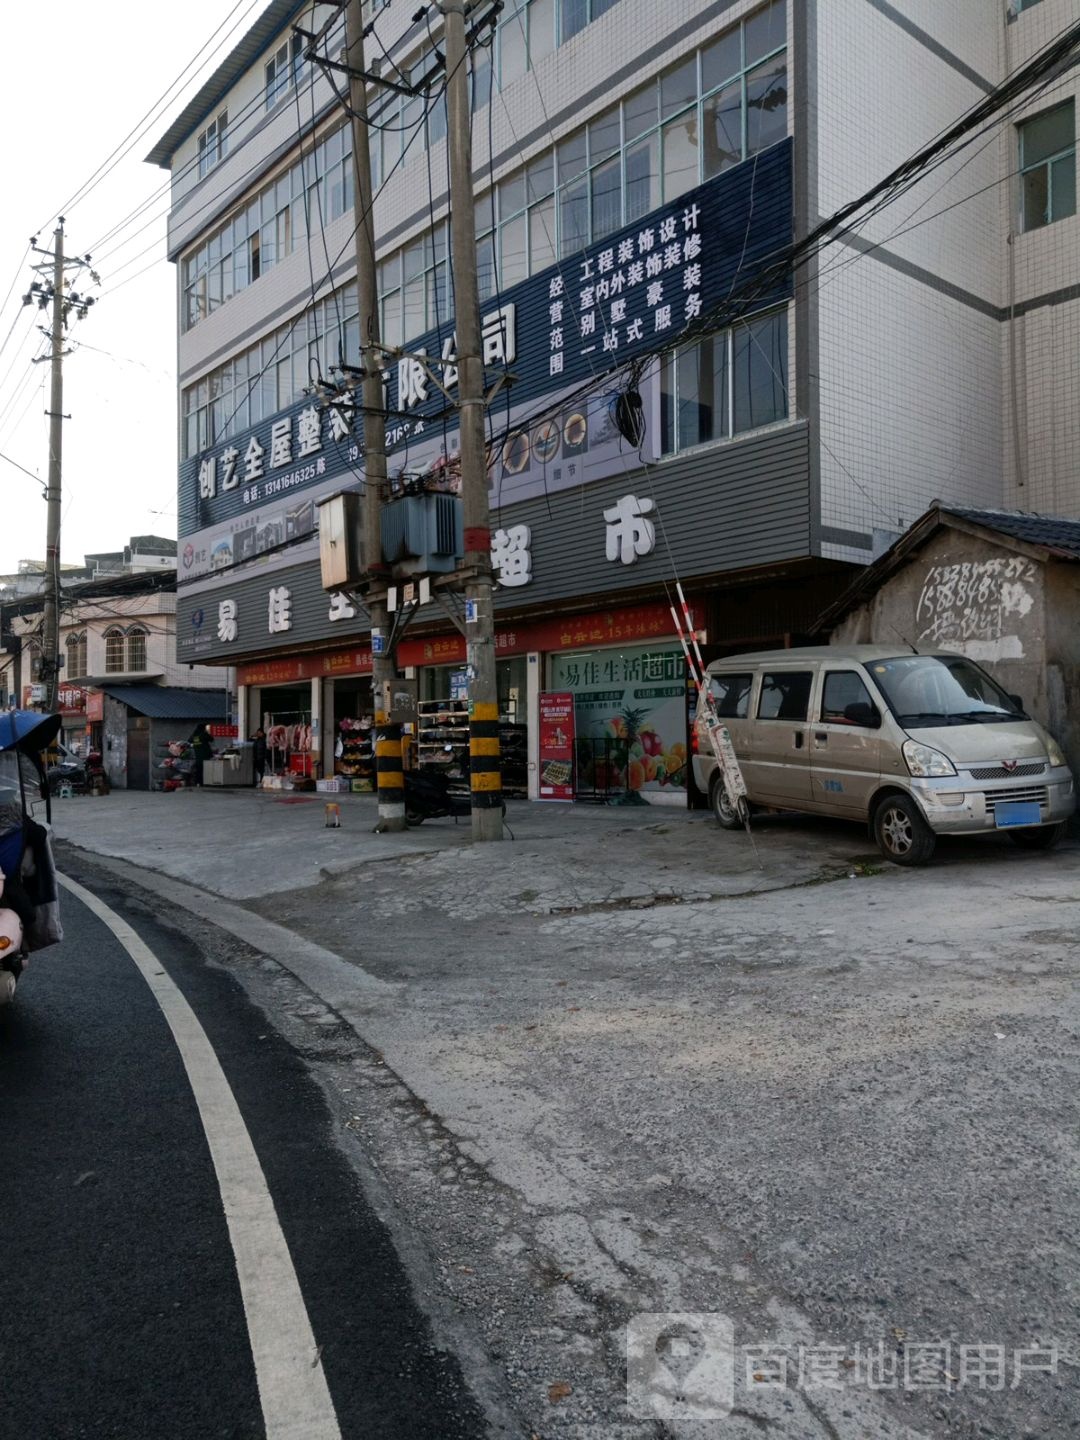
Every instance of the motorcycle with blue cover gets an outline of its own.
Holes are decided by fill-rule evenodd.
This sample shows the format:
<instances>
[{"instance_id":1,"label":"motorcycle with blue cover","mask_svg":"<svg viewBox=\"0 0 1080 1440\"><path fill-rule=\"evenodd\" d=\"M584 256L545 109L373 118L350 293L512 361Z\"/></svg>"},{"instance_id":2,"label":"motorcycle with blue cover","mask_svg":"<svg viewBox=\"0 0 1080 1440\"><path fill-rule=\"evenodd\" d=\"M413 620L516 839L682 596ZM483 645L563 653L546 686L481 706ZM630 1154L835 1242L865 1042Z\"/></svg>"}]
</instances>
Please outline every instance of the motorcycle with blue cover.
<instances>
[{"instance_id":1,"label":"motorcycle with blue cover","mask_svg":"<svg viewBox=\"0 0 1080 1440\"><path fill-rule=\"evenodd\" d=\"M51 802L43 755L60 730L61 716L19 710L0 713L0 1006L14 998L17 981L26 967L30 953L62 940L56 874L51 845ZM44 805L45 825L38 822L33 812L36 804Z\"/></svg>"}]
</instances>

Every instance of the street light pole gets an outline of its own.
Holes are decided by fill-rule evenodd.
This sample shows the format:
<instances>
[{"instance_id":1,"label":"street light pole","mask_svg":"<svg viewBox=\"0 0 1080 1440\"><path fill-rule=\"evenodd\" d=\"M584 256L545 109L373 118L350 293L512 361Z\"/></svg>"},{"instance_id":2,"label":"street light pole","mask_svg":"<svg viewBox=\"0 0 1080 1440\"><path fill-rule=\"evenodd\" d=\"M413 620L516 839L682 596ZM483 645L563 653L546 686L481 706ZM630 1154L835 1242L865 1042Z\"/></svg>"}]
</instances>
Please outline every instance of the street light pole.
<instances>
[{"instance_id":1,"label":"street light pole","mask_svg":"<svg viewBox=\"0 0 1080 1440\"><path fill-rule=\"evenodd\" d=\"M490 515L485 427L484 373L478 284L471 148L471 115L466 58L465 5L462 0L446 0L443 9L445 26L452 263L454 287L459 400L466 609L466 636L468 675L472 836L477 842L503 839L503 814L490 543Z\"/></svg>"}]
</instances>

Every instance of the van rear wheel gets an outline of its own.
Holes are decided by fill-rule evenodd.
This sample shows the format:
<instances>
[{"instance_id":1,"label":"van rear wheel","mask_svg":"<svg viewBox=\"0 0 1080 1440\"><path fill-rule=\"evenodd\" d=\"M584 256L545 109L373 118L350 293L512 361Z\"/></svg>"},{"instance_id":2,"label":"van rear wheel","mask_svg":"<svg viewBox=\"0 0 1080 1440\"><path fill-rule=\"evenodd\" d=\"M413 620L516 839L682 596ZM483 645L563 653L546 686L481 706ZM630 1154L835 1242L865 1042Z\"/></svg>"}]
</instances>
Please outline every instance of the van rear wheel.
<instances>
[{"instance_id":1,"label":"van rear wheel","mask_svg":"<svg viewBox=\"0 0 1080 1440\"><path fill-rule=\"evenodd\" d=\"M909 866L926 865L933 856L936 845L936 836L925 820L916 802L905 794L896 794L887 797L879 804L874 814L874 835L883 856L894 863Z\"/></svg>"},{"instance_id":2,"label":"van rear wheel","mask_svg":"<svg viewBox=\"0 0 1080 1440\"><path fill-rule=\"evenodd\" d=\"M710 790L710 804L717 823L722 829L733 830L742 828L742 819L738 808L730 799L721 775L717 773L713 778Z\"/></svg>"}]
</instances>

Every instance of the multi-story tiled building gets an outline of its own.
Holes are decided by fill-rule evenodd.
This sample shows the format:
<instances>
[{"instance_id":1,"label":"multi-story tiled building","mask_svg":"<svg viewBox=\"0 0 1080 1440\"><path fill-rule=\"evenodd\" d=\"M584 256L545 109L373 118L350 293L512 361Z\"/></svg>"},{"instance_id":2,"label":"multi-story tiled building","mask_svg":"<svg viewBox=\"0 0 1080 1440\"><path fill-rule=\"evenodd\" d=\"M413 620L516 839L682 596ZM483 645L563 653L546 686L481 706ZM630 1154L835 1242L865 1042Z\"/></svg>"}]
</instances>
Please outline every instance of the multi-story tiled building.
<instances>
[{"instance_id":1,"label":"multi-story tiled building","mask_svg":"<svg viewBox=\"0 0 1080 1440\"><path fill-rule=\"evenodd\" d=\"M651 798L682 796L685 703L667 588L681 577L711 651L797 639L842 584L936 498L972 506L1013 505L1075 514L1080 506L1075 185L1075 69L1046 78L870 219L859 218L793 274L782 264L787 247L929 143L1080 16L1078 0L956 0L944 7L908 0L525 0L505 6L492 40L471 52L477 254L490 380L507 379L490 409L500 692L506 719L528 724L534 762L539 693L573 691L579 730L609 737L651 727L662 759L634 778ZM293 27L326 34L323 53L339 59L345 23L337 7L275 0L149 156L173 173L169 247L178 269L180 422L178 658L237 665L244 715L310 720L315 760L329 773L341 725L370 710L368 635L353 604L320 588L315 501L363 479L357 435L325 399L334 364L359 362L350 127L331 83ZM440 16L391 2L366 6L369 61L400 88L370 88L381 326L387 359L391 476L453 474L454 420L418 355L453 360L444 95L434 60ZM427 699L453 707L463 688L464 642L432 606L415 618L397 653ZM641 396L640 419L615 402L627 390Z\"/></svg>"}]
</instances>

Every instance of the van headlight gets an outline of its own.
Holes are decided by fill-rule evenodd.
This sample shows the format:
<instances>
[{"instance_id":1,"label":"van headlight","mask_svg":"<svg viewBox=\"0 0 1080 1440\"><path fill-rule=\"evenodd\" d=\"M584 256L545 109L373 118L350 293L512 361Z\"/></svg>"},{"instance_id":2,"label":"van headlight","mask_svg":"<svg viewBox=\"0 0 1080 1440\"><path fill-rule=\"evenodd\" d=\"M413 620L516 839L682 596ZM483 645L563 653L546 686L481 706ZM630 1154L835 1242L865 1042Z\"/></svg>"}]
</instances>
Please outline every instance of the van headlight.
<instances>
[{"instance_id":1,"label":"van headlight","mask_svg":"<svg viewBox=\"0 0 1080 1440\"><path fill-rule=\"evenodd\" d=\"M1053 737L1048 735L1047 738L1047 754L1051 768L1064 767L1067 763L1065 756L1060 746Z\"/></svg>"},{"instance_id":2,"label":"van headlight","mask_svg":"<svg viewBox=\"0 0 1080 1440\"><path fill-rule=\"evenodd\" d=\"M910 739L903 744L902 752L911 776L921 778L929 778L956 775L956 770L951 761L940 752Z\"/></svg>"}]
</instances>

